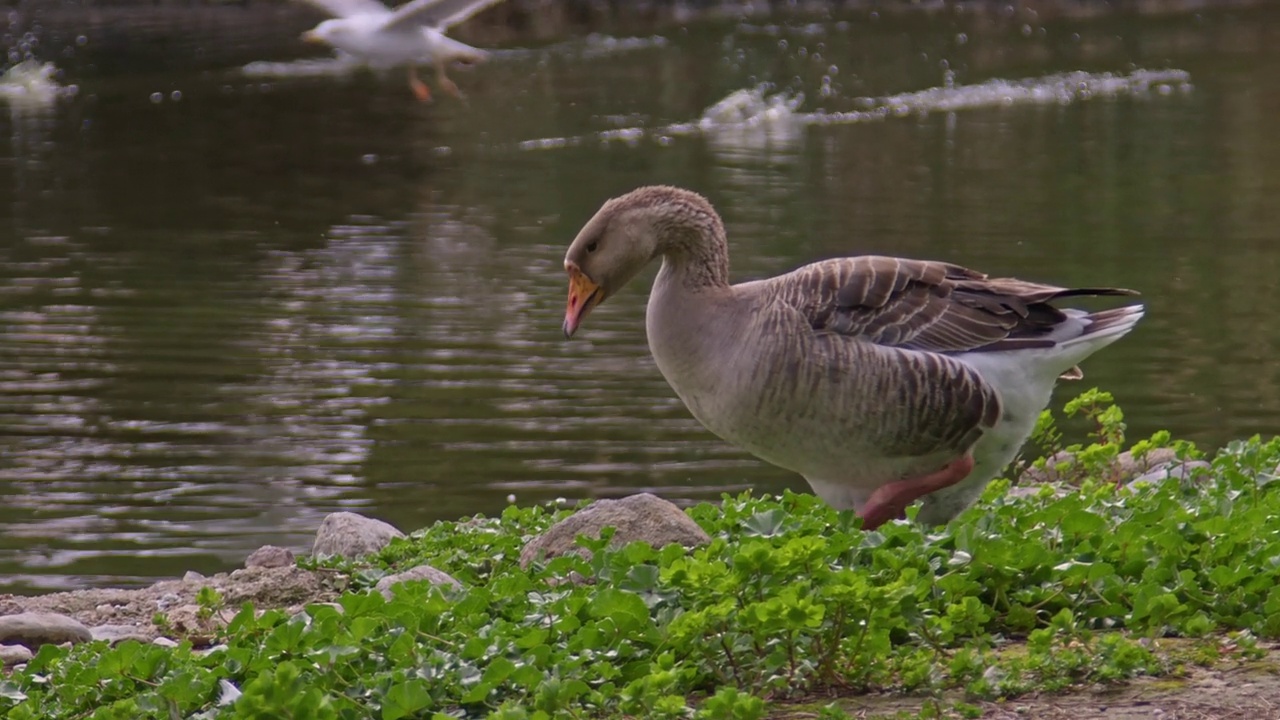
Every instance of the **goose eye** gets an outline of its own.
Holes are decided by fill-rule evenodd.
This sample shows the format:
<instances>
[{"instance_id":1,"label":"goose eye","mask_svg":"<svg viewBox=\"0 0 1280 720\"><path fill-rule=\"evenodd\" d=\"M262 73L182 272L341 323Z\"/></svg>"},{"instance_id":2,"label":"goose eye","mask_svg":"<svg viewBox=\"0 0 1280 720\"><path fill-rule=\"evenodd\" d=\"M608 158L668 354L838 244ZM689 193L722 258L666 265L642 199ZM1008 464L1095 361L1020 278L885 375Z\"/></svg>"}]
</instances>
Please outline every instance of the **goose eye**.
<instances>
[{"instance_id":1,"label":"goose eye","mask_svg":"<svg viewBox=\"0 0 1280 720\"><path fill-rule=\"evenodd\" d=\"M586 247L587 252L591 253L595 252L598 248L599 242L597 241L591 241Z\"/></svg>"}]
</instances>

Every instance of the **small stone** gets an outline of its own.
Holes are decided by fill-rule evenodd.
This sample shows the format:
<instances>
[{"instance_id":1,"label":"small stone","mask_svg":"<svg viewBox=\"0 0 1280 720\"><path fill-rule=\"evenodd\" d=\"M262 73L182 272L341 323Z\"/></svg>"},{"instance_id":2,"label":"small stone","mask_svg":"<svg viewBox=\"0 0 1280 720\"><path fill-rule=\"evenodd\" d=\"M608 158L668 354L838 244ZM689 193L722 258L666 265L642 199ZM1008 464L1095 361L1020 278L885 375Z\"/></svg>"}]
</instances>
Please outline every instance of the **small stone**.
<instances>
[{"instance_id":1,"label":"small stone","mask_svg":"<svg viewBox=\"0 0 1280 720\"><path fill-rule=\"evenodd\" d=\"M88 627L73 618L53 613L30 612L0 617L0 643L22 645L34 650L45 644L74 643L87 642L93 639Z\"/></svg>"},{"instance_id":2,"label":"small stone","mask_svg":"<svg viewBox=\"0 0 1280 720\"><path fill-rule=\"evenodd\" d=\"M22 645L0 645L0 665L8 667L30 661L34 656L31 650Z\"/></svg>"},{"instance_id":3,"label":"small stone","mask_svg":"<svg viewBox=\"0 0 1280 720\"><path fill-rule=\"evenodd\" d=\"M204 575L196 571L190 570L184 573L181 580L189 582L203 580L207 578Z\"/></svg>"},{"instance_id":4,"label":"small stone","mask_svg":"<svg viewBox=\"0 0 1280 720\"><path fill-rule=\"evenodd\" d=\"M224 706L233 704L243 695L242 691L226 679L220 679L219 682L220 693L217 702L217 706Z\"/></svg>"},{"instance_id":5,"label":"small stone","mask_svg":"<svg viewBox=\"0 0 1280 720\"><path fill-rule=\"evenodd\" d=\"M376 552L390 543L392 539L404 537L403 533L388 523L349 512L334 512L325 517L319 529L313 547L313 554L318 557L329 556L338 556L348 558L356 558Z\"/></svg>"},{"instance_id":6,"label":"small stone","mask_svg":"<svg viewBox=\"0 0 1280 720\"><path fill-rule=\"evenodd\" d=\"M180 644L176 641L166 637L160 636L155 638L150 642L161 647L172 648L176 647Z\"/></svg>"},{"instance_id":7,"label":"small stone","mask_svg":"<svg viewBox=\"0 0 1280 720\"><path fill-rule=\"evenodd\" d=\"M264 545L249 555L245 562L245 568L260 567L269 568L290 566L295 564L295 557L293 551L287 548L271 545Z\"/></svg>"},{"instance_id":8,"label":"small stone","mask_svg":"<svg viewBox=\"0 0 1280 720\"><path fill-rule=\"evenodd\" d=\"M461 583L448 574L424 563L409 570L384 577L376 584L375 589L382 593L387 600L392 600L394 593L394 586L406 582L426 580L435 585L448 585L454 588L462 588Z\"/></svg>"},{"instance_id":9,"label":"small stone","mask_svg":"<svg viewBox=\"0 0 1280 720\"><path fill-rule=\"evenodd\" d=\"M156 600L156 605L160 611L166 611L183 601L182 600L181 596L176 593L169 592L171 593L166 593Z\"/></svg>"},{"instance_id":10,"label":"small stone","mask_svg":"<svg viewBox=\"0 0 1280 720\"><path fill-rule=\"evenodd\" d=\"M544 533L530 541L521 552L520 565L526 568L537 558L551 558L570 552L586 555L586 551L575 543L577 535L599 538L601 528L616 527L612 540L612 545L623 545L635 541L645 541L657 549L673 542L689 547L710 543L710 537L677 506L652 494L642 493L617 500L598 500L553 526Z\"/></svg>"},{"instance_id":11,"label":"small stone","mask_svg":"<svg viewBox=\"0 0 1280 720\"><path fill-rule=\"evenodd\" d=\"M128 640L134 640L144 643L150 642L154 636L141 627L130 625L124 625L106 624L94 627L90 629L93 639L105 641L112 645Z\"/></svg>"},{"instance_id":12,"label":"small stone","mask_svg":"<svg viewBox=\"0 0 1280 720\"><path fill-rule=\"evenodd\" d=\"M102 616L111 616L116 614L117 610L116 606L109 604L100 604L95 607L95 612Z\"/></svg>"},{"instance_id":13,"label":"small stone","mask_svg":"<svg viewBox=\"0 0 1280 720\"><path fill-rule=\"evenodd\" d=\"M202 617L206 612L198 605L189 603L171 608L166 615L169 629L181 634L193 634L207 631L209 623Z\"/></svg>"}]
</instances>

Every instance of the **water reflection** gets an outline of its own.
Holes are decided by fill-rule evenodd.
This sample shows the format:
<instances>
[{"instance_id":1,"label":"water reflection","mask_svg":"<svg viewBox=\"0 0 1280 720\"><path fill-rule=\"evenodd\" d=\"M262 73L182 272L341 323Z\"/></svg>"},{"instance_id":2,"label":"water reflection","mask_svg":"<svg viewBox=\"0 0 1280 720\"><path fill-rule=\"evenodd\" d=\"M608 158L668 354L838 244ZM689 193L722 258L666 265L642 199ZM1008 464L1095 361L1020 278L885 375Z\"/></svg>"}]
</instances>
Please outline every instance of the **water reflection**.
<instances>
[{"instance_id":1,"label":"water reflection","mask_svg":"<svg viewBox=\"0 0 1280 720\"><path fill-rule=\"evenodd\" d=\"M683 503L749 487L769 492L805 484L717 441L692 420L652 365L643 336L644 281L599 308L572 343L561 338L564 246L604 199L640 184L664 181L699 188L721 208L730 232L735 278L768 276L814 258L870 251L944 259L1051 282L1136 286L1152 311L1134 335L1085 366L1087 380L1118 392L1134 436L1166 427L1209 444L1276 427L1280 414L1274 306L1280 145L1269 122L1280 108L1276 23L1185 20L1144 28L1109 20L1045 25L1045 35L903 18L702 20L652 36L648 25L542 47L508 48L466 79L467 103L406 101L400 79L314 77L286 43L268 53L260 26L240 50L202 38L160 72L150 44L133 51L94 36L70 66L94 60L80 93L43 103L10 102L0 201L13 212L0 231L0 438L0 587L120 583L230 567L266 541L302 549L324 513L348 506L409 528L507 505L654 490Z\"/></svg>"},{"instance_id":2,"label":"water reflection","mask_svg":"<svg viewBox=\"0 0 1280 720\"><path fill-rule=\"evenodd\" d=\"M560 246L536 244L503 247L489 231L498 213L441 204L432 192L411 221L409 256L404 259L407 306L396 359L383 370L399 387L395 401L378 408L371 433L378 439L368 472L379 492L395 493L423 504L398 510L403 513L450 508L463 515L478 502L499 509L509 493L526 503L568 493L577 496L619 493L633 486L652 487L673 468L672 458L712 443L699 436L695 443L682 442L678 435L699 430L670 397L648 360L644 345L635 338L630 318L602 311L590 345L561 350L557 336L562 297L548 292L547 279L560 276Z\"/></svg>"}]
</instances>

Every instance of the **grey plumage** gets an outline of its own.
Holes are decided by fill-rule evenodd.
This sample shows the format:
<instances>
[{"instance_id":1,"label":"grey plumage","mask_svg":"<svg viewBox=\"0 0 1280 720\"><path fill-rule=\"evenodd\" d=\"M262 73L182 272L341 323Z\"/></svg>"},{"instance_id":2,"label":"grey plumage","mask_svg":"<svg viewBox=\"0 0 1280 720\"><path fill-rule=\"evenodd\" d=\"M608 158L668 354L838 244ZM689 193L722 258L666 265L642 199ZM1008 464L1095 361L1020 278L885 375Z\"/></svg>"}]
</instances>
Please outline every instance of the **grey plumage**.
<instances>
[{"instance_id":1,"label":"grey plumage","mask_svg":"<svg viewBox=\"0 0 1280 720\"><path fill-rule=\"evenodd\" d=\"M608 298L655 258L663 261L649 300L646 323L650 347L659 369L696 418L716 434L767 461L803 474L818 494L837 507L860 509L880 486L935 472L971 451L977 464L968 478L929 497L921 514L931 521L945 521L969 504L1023 443L1059 375L1073 372L1077 363L1130 330L1143 313L1139 305L1092 313L1055 307L1054 301L1082 295L1132 295L1131 291L1113 288L1065 288L1008 278L995 278L949 263L874 256L839 258L814 263L777 277L730 286L728 249L722 222L705 198L678 188L648 186L607 202L581 231L566 253L566 267L576 278L565 326L568 335L593 306ZM574 293L590 299L575 306Z\"/></svg>"}]
</instances>

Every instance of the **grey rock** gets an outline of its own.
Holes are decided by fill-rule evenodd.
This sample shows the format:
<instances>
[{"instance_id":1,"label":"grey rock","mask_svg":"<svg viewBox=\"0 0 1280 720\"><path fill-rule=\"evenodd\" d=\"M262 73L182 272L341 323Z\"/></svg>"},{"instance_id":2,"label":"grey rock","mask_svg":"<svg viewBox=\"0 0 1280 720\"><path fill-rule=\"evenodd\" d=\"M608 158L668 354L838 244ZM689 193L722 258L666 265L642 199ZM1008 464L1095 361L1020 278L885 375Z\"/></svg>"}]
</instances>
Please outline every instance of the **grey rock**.
<instances>
[{"instance_id":1,"label":"grey rock","mask_svg":"<svg viewBox=\"0 0 1280 720\"><path fill-rule=\"evenodd\" d=\"M1121 478L1135 478L1157 468L1178 464L1176 452L1170 448L1154 448L1140 459L1135 457L1130 451L1121 452L1117 457L1115 463L1116 475Z\"/></svg>"},{"instance_id":2,"label":"grey rock","mask_svg":"<svg viewBox=\"0 0 1280 720\"><path fill-rule=\"evenodd\" d=\"M1207 467L1208 463L1201 461L1179 461L1175 451L1170 448L1155 448L1141 458L1136 458L1130 450L1119 453L1113 462L1109 471L1109 478L1119 484L1131 484L1140 480L1165 479L1170 476L1182 478L1192 476L1194 468ZM1018 482L1022 486L1037 484L1062 482L1071 478L1071 471L1076 463L1076 454L1066 451L1061 451L1049 457L1044 468L1030 468L1023 472Z\"/></svg>"},{"instance_id":3,"label":"grey rock","mask_svg":"<svg viewBox=\"0 0 1280 720\"><path fill-rule=\"evenodd\" d=\"M90 629L93 639L105 641L112 645L128 640L134 640L144 643L151 642L155 634L141 627L132 625L104 624Z\"/></svg>"},{"instance_id":4,"label":"grey rock","mask_svg":"<svg viewBox=\"0 0 1280 720\"><path fill-rule=\"evenodd\" d=\"M205 579L204 575L196 571L189 570L184 573L181 580L188 581L196 581Z\"/></svg>"},{"instance_id":5,"label":"grey rock","mask_svg":"<svg viewBox=\"0 0 1280 720\"><path fill-rule=\"evenodd\" d=\"M1192 479L1212 467L1211 463L1201 460L1194 460L1179 464L1175 463L1155 468L1135 478L1128 483L1129 489L1135 489L1142 484L1157 484L1169 479L1184 480Z\"/></svg>"},{"instance_id":6,"label":"grey rock","mask_svg":"<svg viewBox=\"0 0 1280 720\"><path fill-rule=\"evenodd\" d=\"M1171 478L1182 480L1192 479L1200 475L1211 466L1208 462L1196 460L1180 460L1175 450L1168 448L1155 448L1140 459L1136 458L1128 451L1120 453L1115 462L1115 470L1113 476L1118 484L1125 484L1129 489L1134 489L1140 484L1158 483Z\"/></svg>"},{"instance_id":7,"label":"grey rock","mask_svg":"<svg viewBox=\"0 0 1280 720\"><path fill-rule=\"evenodd\" d=\"M202 642L212 638L212 631L228 622L246 602L252 603L259 612L269 609L281 609L291 612L310 604L333 600L347 584L345 576L330 571L314 572L294 565L289 567L241 569L232 574L220 573L198 581L164 580L145 588L129 589L95 588L30 596L0 596L0 616L29 612L50 612L73 617L89 628L109 624L139 626L153 636L162 630L152 624L157 612L179 611L179 618L194 606L199 609L197 598L203 588L212 588L222 597L221 607L192 630Z\"/></svg>"},{"instance_id":8,"label":"grey rock","mask_svg":"<svg viewBox=\"0 0 1280 720\"><path fill-rule=\"evenodd\" d=\"M31 650L22 645L0 645L0 666L8 667L30 661L34 655Z\"/></svg>"},{"instance_id":9,"label":"grey rock","mask_svg":"<svg viewBox=\"0 0 1280 720\"><path fill-rule=\"evenodd\" d=\"M624 545L634 541L645 541L657 548L673 543L691 547L710 543L710 537L677 506L652 494L642 493L617 500L598 500L548 529L545 533L531 540L521 552L520 565L526 567L537 558L552 558L572 551L586 557L587 551L574 543L579 534L598 539L601 529L608 527L617 528L612 540L613 545Z\"/></svg>"},{"instance_id":10,"label":"grey rock","mask_svg":"<svg viewBox=\"0 0 1280 720\"><path fill-rule=\"evenodd\" d=\"M1078 488L1071 487L1055 481L1045 481L1032 484L1027 484L1010 487L1007 492L1007 496L1022 499L1038 496L1044 486L1048 486L1052 487L1052 494L1054 498L1062 498L1072 492L1077 492Z\"/></svg>"},{"instance_id":11,"label":"grey rock","mask_svg":"<svg viewBox=\"0 0 1280 720\"><path fill-rule=\"evenodd\" d=\"M461 583L448 574L429 565L424 564L400 573L386 576L379 580L375 587L388 600L392 600L394 593L394 586L404 582L426 580L435 585L448 585L454 588L462 588Z\"/></svg>"},{"instance_id":12,"label":"grey rock","mask_svg":"<svg viewBox=\"0 0 1280 720\"><path fill-rule=\"evenodd\" d=\"M161 636L154 638L151 643L162 647L171 648L177 647L179 643L172 639Z\"/></svg>"},{"instance_id":13,"label":"grey rock","mask_svg":"<svg viewBox=\"0 0 1280 720\"><path fill-rule=\"evenodd\" d=\"M260 567L269 568L290 566L295 564L295 557L293 552L287 548L271 545L263 545L248 556L245 562L245 568Z\"/></svg>"},{"instance_id":14,"label":"grey rock","mask_svg":"<svg viewBox=\"0 0 1280 720\"><path fill-rule=\"evenodd\" d=\"M1057 470L1060 465L1072 466L1075 461L1075 454L1067 451L1060 451L1047 458L1043 468L1029 467L1018 477L1018 486L1048 483L1053 483L1061 481L1064 473Z\"/></svg>"},{"instance_id":15,"label":"grey rock","mask_svg":"<svg viewBox=\"0 0 1280 720\"><path fill-rule=\"evenodd\" d=\"M54 613L28 612L0 617L0 643L22 645L34 650L44 644L77 643L92 641L92 635L88 627L73 618Z\"/></svg>"},{"instance_id":16,"label":"grey rock","mask_svg":"<svg viewBox=\"0 0 1280 720\"><path fill-rule=\"evenodd\" d=\"M399 530L385 522L349 512L334 512L325 517L319 529L313 547L313 555L318 556L338 556L348 558L356 558L376 552L390 543L392 539L405 536Z\"/></svg>"}]
</instances>

